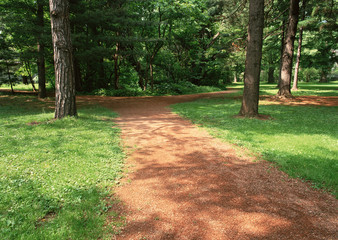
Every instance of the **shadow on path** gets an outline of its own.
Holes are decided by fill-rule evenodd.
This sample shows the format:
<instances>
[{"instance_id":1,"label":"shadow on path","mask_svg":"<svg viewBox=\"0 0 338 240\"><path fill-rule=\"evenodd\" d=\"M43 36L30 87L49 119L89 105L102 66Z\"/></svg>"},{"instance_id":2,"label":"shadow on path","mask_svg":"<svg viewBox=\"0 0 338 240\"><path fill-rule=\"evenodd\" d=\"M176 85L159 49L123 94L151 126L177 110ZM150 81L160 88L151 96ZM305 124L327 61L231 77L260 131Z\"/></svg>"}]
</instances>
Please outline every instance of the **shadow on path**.
<instances>
[{"instance_id":1,"label":"shadow on path","mask_svg":"<svg viewBox=\"0 0 338 240\"><path fill-rule=\"evenodd\" d=\"M120 239L257 239L337 239L338 207L337 200L325 193L311 189L306 183L290 178L265 161L255 162L243 153L234 150L231 145L212 138L209 134L173 113L166 107L174 103L195 100L202 95L187 95L185 96L129 98L108 98L94 97L93 100L118 112L120 116L116 121L121 129L124 144L132 150L127 161L130 172L127 177L131 182L126 181L116 189L117 197L122 201L121 208L127 219L127 223L121 234L116 237ZM226 92L214 94L206 94L201 97L222 97Z\"/></svg>"}]
</instances>

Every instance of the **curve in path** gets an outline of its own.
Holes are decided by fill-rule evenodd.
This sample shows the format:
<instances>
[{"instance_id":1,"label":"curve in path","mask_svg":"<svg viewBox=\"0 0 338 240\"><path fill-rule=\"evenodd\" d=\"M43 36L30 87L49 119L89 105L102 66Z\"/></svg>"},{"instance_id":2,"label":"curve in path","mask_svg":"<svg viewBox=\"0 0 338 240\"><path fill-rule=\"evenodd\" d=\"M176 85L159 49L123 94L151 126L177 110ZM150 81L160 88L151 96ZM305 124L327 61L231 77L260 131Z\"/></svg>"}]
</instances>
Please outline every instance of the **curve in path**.
<instances>
[{"instance_id":1,"label":"curve in path","mask_svg":"<svg viewBox=\"0 0 338 240\"><path fill-rule=\"evenodd\" d=\"M116 121L121 129L124 143L131 151L127 160L130 170L128 177L131 181L122 185L116 189L117 196L123 203L122 209L127 219L127 223L121 234L116 237L119 239L207 239L205 240L229 239L337 239L337 200L329 195L312 189L306 184L298 180L291 179L268 163L263 161L255 162L244 154L239 154L228 144L213 138L205 131L197 127L173 113L167 108L170 104L193 100L203 97L219 97L228 92L207 94L163 97L119 98L96 98L101 104L118 112L120 116Z\"/></svg>"}]
</instances>

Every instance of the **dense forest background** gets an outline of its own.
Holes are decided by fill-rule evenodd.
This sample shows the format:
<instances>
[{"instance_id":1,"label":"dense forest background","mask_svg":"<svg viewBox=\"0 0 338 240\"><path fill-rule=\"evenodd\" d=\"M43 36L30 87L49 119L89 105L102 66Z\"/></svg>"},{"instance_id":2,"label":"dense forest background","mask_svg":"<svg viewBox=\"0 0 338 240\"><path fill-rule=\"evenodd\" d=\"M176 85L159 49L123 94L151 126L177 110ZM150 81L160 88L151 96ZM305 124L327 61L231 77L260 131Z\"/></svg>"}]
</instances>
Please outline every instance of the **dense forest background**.
<instances>
[{"instance_id":1,"label":"dense forest background","mask_svg":"<svg viewBox=\"0 0 338 240\"><path fill-rule=\"evenodd\" d=\"M70 21L73 50L76 90L80 92L119 96L127 95L162 94L184 93L197 86L213 86L223 89L228 83L243 81L247 38L249 1L244 0L114 0L70 0ZM14 84L20 82L34 85L34 89L39 89L40 97L45 97L45 82L54 87L53 51L48 0L0 0L0 83ZM336 65L337 55L337 8L335 0L302 0L300 4L299 19L295 44L294 64L296 62L299 36L302 36L302 52L299 68L299 80L308 82L313 81L326 82L337 77ZM284 39L288 22L289 0L266 0L264 10L265 26L263 36L263 50L261 80L277 84L280 77L281 56L284 44Z\"/></svg>"}]
</instances>

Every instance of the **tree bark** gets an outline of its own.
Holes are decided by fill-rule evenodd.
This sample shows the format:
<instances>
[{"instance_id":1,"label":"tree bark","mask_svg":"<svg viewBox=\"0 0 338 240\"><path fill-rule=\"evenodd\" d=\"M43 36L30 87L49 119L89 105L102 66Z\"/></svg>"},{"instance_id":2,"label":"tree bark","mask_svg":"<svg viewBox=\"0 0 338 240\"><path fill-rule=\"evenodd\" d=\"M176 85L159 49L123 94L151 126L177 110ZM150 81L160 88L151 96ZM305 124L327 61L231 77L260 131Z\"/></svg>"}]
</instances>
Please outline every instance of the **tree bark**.
<instances>
[{"instance_id":1,"label":"tree bark","mask_svg":"<svg viewBox=\"0 0 338 240\"><path fill-rule=\"evenodd\" d=\"M291 81L292 69L292 65L294 46L294 42L296 33L299 14L299 0L290 0L290 4L289 17L287 33L285 41L285 45L283 53L283 57L281 69L281 77L279 86L279 90L277 94L278 97L284 97L289 98L293 97L291 93Z\"/></svg>"},{"instance_id":2,"label":"tree bark","mask_svg":"<svg viewBox=\"0 0 338 240\"><path fill-rule=\"evenodd\" d=\"M40 28L39 30L37 47L38 55L37 63L38 69L38 77L39 89L39 93L38 97L41 98L46 98L47 94L46 93L46 86L45 69L44 48L44 44L42 38L43 34L44 20L43 4L41 0L37 0L37 24Z\"/></svg>"},{"instance_id":3,"label":"tree bark","mask_svg":"<svg viewBox=\"0 0 338 240\"><path fill-rule=\"evenodd\" d=\"M8 78L11 88L11 93L14 94L13 84L12 81L10 71L8 62L6 61L7 72Z\"/></svg>"},{"instance_id":4,"label":"tree bark","mask_svg":"<svg viewBox=\"0 0 338 240\"><path fill-rule=\"evenodd\" d=\"M294 77L292 90L295 91L299 90L298 89L298 79L299 69L301 54L302 42L303 28L301 28L299 33L298 48L297 53L297 57L296 61Z\"/></svg>"},{"instance_id":5,"label":"tree bark","mask_svg":"<svg viewBox=\"0 0 338 240\"><path fill-rule=\"evenodd\" d=\"M239 114L241 116L250 117L254 117L258 116L259 90L260 73L261 69L262 47L263 39L264 17L264 0L250 0L249 13L248 41L247 48L245 68L245 73L244 88L242 104Z\"/></svg>"},{"instance_id":6,"label":"tree bark","mask_svg":"<svg viewBox=\"0 0 338 240\"><path fill-rule=\"evenodd\" d=\"M29 62L24 61L24 65L28 74L28 77L32 86L34 92L35 92L37 91L35 87L32 75L30 64Z\"/></svg>"},{"instance_id":7,"label":"tree bark","mask_svg":"<svg viewBox=\"0 0 338 240\"><path fill-rule=\"evenodd\" d=\"M267 82L271 84L272 83L274 83L274 74L275 68L272 66L270 66L268 72L268 81Z\"/></svg>"},{"instance_id":8,"label":"tree bark","mask_svg":"<svg viewBox=\"0 0 338 240\"><path fill-rule=\"evenodd\" d=\"M238 82L237 73L235 70L234 74L234 78L233 82L236 83Z\"/></svg>"},{"instance_id":9,"label":"tree bark","mask_svg":"<svg viewBox=\"0 0 338 240\"><path fill-rule=\"evenodd\" d=\"M70 33L69 10L69 0L49 0L52 34L54 53L55 82L56 99L55 100L55 118L60 119L69 116L77 116L75 93L75 77L73 64L72 49Z\"/></svg>"},{"instance_id":10,"label":"tree bark","mask_svg":"<svg viewBox=\"0 0 338 240\"><path fill-rule=\"evenodd\" d=\"M120 88L119 83L119 76L120 78L119 73L119 44L117 41L116 46L116 51L113 57L114 61L114 89L116 89L116 90ZM119 36L118 32L117 35L118 36Z\"/></svg>"},{"instance_id":11,"label":"tree bark","mask_svg":"<svg viewBox=\"0 0 338 240\"><path fill-rule=\"evenodd\" d=\"M298 80L299 68L301 56L302 43L303 33L303 27L301 27L299 33L298 45L297 56L295 68L294 78L292 90L297 91L298 89ZM303 0L303 2L302 9L303 7L302 16L302 20L306 19L305 18L305 8L306 0Z\"/></svg>"},{"instance_id":12,"label":"tree bark","mask_svg":"<svg viewBox=\"0 0 338 240\"><path fill-rule=\"evenodd\" d=\"M22 76L22 80L23 84L28 85L28 77L26 76Z\"/></svg>"},{"instance_id":13,"label":"tree bark","mask_svg":"<svg viewBox=\"0 0 338 240\"><path fill-rule=\"evenodd\" d=\"M321 73L320 82L323 83L327 83L328 82L327 77L327 73L326 68L324 71L322 68Z\"/></svg>"},{"instance_id":14,"label":"tree bark","mask_svg":"<svg viewBox=\"0 0 338 240\"><path fill-rule=\"evenodd\" d=\"M280 55L280 59L279 74L278 83L277 87L279 88L281 80L282 64L283 60L283 56L285 40L285 20L283 20L282 25L281 40Z\"/></svg>"}]
</instances>

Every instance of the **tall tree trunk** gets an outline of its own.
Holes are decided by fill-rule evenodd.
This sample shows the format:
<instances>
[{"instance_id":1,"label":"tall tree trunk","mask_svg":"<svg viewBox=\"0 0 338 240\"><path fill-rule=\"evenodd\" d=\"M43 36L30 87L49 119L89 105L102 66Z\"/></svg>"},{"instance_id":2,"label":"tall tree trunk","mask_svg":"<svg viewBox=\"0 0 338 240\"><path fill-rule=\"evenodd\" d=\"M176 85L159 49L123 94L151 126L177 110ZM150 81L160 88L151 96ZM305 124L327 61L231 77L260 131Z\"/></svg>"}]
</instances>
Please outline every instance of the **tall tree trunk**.
<instances>
[{"instance_id":1,"label":"tall tree trunk","mask_svg":"<svg viewBox=\"0 0 338 240\"><path fill-rule=\"evenodd\" d=\"M262 47L263 39L264 17L264 0L250 0L249 13L248 41L247 48L245 68L245 73L244 88L242 104L239 114L241 116L250 117L254 117L258 116L259 90L260 73L261 69Z\"/></svg>"},{"instance_id":2,"label":"tall tree trunk","mask_svg":"<svg viewBox=\"0 0 338 240\"><path fill-rule=\"evenodd\" d=\"M235 70L234 75L234 81L232 82L237 83L238 82L237 73Z\"/></svg>"},{"instance_id":3,"label":"tall tree trunk","mask_svg":"<svg viewBox=\"0 0 338 240\"><path fill-rule=\"evenodd\" d=\"M292 91L297 91L298 89L298 81L299 69L301 54L302 42L303 28L301 28L299 33L298 48L297 53L297 57L295 66L295 70L293 84Z\"/></svg>"},{"instance_id":4,"label":"tall tree trunk","mask_svg":"<svg viewBox=\"0 0 338 240\"><path fill-rule=\"evenodd\" d=\"M30 63L26 61L24 61L24 65L28 74L28 77L32 86L34 92L35 92L37 91L35 87L32 75Z\"/></svg>"},{"instance_id":5,"label":"tall tree trunk","mask_svg":"<svg viewBox=\"0 0 338 240\"><path fill-rule=\"evenodd\" d=\"M42 0L37 0L37 24L40 28L39 30L37 47L38 55L37 63L38 69L38 73L39 93L39 98L44 98L47 96L46 91L46 84L45 69L44 48L44 44L42 38L43 35L44 19L43 3Z\"/></svg>"},{"instance_id":6,"label":"tall tree trunk","mask_svg":"<svg viewBox=\"0 0 338 240\"><path fill-rule=\"evenodd\" d=\"M281 39L280 56L280 61L279 74L278 83L277 87L279 88L281 80L282 65L283 59L283 55L285 43L285 20L283 20L282 25Z\"/></svg>"},{"instance_id":7,"label":"tall tree trunk","mask_svg":"<svg viewBox=\"0 0 338 240\"><path fill-rule=\"evenodd\" d=\"M154 88L154 80L153 71L153 67L152 60L151 59L149 65L150 75L150 79L151 89L153 92Z\"/></svg>"},{"instance_id":8,"label":"tall tree trunk","mask_svg":"<svg viewBox=\"0 0 338 240\"><path fill-rule=\"evenodd\" d=\"M271 84L272 83L274 83L274 73L275 69L274 66L269 66L268 75L268 81L267 82Z\"/></svg>"},{"instance_id":9,"label":"tall tree trunk","mask_svg":"<svg viewBox=\"0 0 338 240\"><path fill-rule=\"evenodd\" d=\"M70 33L69 10L69 0L49 0L52 34L54 53L55 81L56 95L55 118L60 119L67 116L77 116L75 93L75 77L73 64L72 49Z\"/></svg>"},{"instance_id":10,"label":"tall tree trunk","mask_svg":"<svg viewBox=\"0 0 338 240\"><path fill-rule=\"evenodd\" d=\"M6 64L7 70L8 80L10 84L11 88L11 93L14 94L13 83L11 77L9 66L9 64L6 60Z\"/></svg>"},{"instance_id":11,"label":"tall tree trunk","mask_svg":"<svg viewBox=\"0 0 338 240\"><path fill-rule=\"evenodd\" d=\"M299 68L301 56L302 41L303 35L303 27L301 27L299 33L298 45L297 56L295 68L294 78L292 90L295 91L299 90L298 89L298 80ZM306 0L303 0L302 9L303 9L302 14L302 20L306 19L305 18L305 8Z\"/></svg>"},{"instance_id":12,"label":"tall tree trunk","mask_svg":"<svg viewBox=\"0 0 338 240\"><path fill-rule=\"evenodd\" d=\"M294 46L294 42L296 33L299 14L299 0L290 0L290 6L288 26L287 33L285 41L285 45L283 53L283 58L281 70L281 77L279 86L279 90L276 96L289 98L292 97L291 90L291 85L292 65Z\"/></svg>"},{"instance_id":13,"label":"tall tree trunk","mask_svg":"<svg viewBox=\"0 0 338 240\"><path fill-rule=\"evenodd\" d=\"M120 88L119 85L119 44L117 41L116 46L116 51L113 58L114 60L114 89L118 89ZM118 32L117 35L118 37Z\"/></svg>"},{"instance_id":14,"label":"tall tree trunk","mask_svg":"<svg viewBox=\"0 0 338 240\"><path fill-rule=\"evenodd\" d=\"M22 76L22 80L23 84L28 85L28 77L26 76Z\"/></svg>"},{"instance_id":15,"label":"tall tree trunk","mask_svg":"<svg viewBox=\"0 0 338 240\"><path fill-rule=\"evenodd\" d=\"M323 83L327 83L328 82L327 77L327 73L326 69L322 69L321 72L320 82Z\"/></svg>"}]
</instances>

